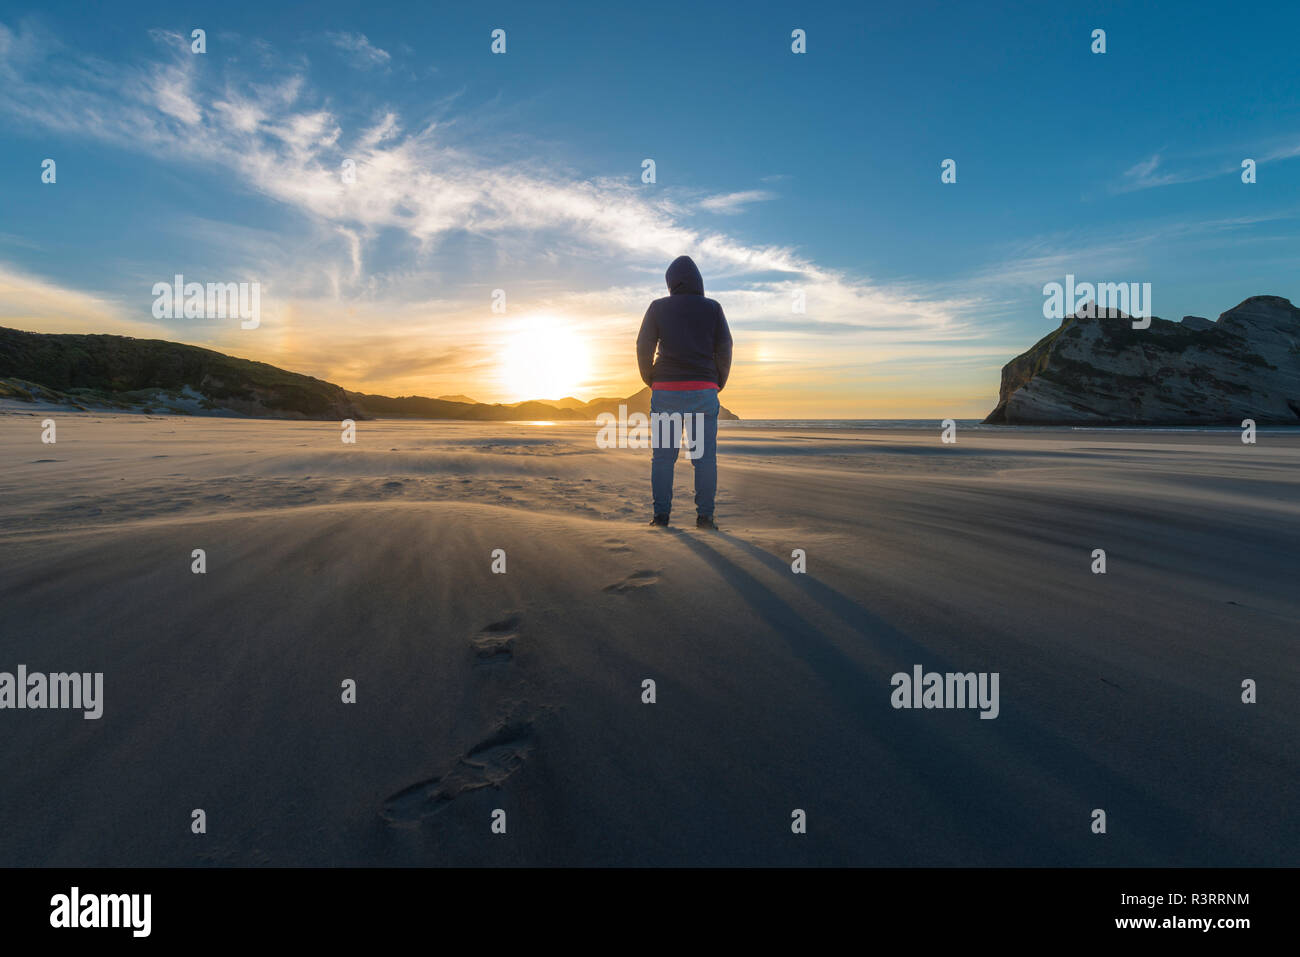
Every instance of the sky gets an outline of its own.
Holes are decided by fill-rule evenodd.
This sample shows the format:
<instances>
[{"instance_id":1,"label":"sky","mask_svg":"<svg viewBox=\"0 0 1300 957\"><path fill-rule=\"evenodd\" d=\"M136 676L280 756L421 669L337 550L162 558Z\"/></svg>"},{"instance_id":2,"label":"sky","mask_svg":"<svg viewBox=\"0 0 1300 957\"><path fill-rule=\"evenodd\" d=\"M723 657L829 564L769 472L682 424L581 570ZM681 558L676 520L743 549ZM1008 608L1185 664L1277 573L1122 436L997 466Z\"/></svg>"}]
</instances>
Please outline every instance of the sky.
<instances>
[{"instance_id":1,"label":"sky","mask_svg":"<svg viewBox=\"0 0 1300 957\"><path fill-rule=\"evenodd\" d=\"M0 325L43 332L106 332L192 343L324 378L351 389L398 395L463 393L481 401L628 395L640 388L633 341L648 302L666 293L662 273L676 255L692 255L732 326L736 359L722 402L745 418L978 418L995 406L1001 366L1057 326L1042 313L1047 282L1150 282L1157 317L1216 316L1253 294L1300 298L1300 74L1294 54L1300 6L1191 3L823 4L312 3L7 4L0 14ZM233 318L154 318L155 283L257 282L261 321L251 330ZM804 30L807 52L793 53L792 31ZM1242 182L1243 160L1255 160L1255 183ZM505 53L491 52L496 29L505 31ZM955 162L955 182L942 182L944 160ZM192 30L203 29L205 52L194 52Z\"/></svg>"}]
</instances>

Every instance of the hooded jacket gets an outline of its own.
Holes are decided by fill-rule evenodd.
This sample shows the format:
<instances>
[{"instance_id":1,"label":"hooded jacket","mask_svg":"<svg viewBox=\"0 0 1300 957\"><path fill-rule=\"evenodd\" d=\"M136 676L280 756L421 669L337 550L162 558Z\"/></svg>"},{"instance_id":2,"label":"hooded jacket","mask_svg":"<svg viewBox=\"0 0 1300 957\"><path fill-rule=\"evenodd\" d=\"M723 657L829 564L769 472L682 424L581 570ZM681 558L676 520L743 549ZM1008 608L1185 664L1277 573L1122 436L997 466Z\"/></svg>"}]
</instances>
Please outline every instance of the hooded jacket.
<instances>
[{"instance_id":1,"label":"hooded jacket","mask_svg":"<svg viewBox=\"0 0 1300 957\"><path fill-rule=\"evenodd\" d=\"M680 256L669 265L665 276L670 295L653 301L645 313L636 343L639 370L642 380L651 388L668 383L711 383L720 390L727 384L732 356L732 339L722 307L718 302L703 295L703 282L700 272L690 257Z\"/></svg>"}]
</instances>

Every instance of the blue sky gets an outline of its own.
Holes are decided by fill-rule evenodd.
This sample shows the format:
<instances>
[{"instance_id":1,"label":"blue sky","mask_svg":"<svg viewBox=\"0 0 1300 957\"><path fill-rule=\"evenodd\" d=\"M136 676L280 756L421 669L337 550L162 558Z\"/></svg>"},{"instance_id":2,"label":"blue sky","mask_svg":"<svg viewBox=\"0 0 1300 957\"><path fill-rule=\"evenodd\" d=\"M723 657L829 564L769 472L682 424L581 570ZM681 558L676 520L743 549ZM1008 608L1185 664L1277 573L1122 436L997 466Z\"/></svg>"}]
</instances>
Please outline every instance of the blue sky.
<instances>
[{"instance_id":1,"label":"blue sky","mask_svg":"<svg viewBox=\"0 0 1300 957\"><path fill-rule=\"evenodd\" d=\"M1251 294L1295 296L1300 180L1300 72L1293 64L1300 8L1191 4L735 5L315 4L9 5L0 17L0 323L43 331L105 331L189 341L325 377L349 387L403 394L465 392L484 400L627 394L639 387L631 347L646 302L662 293L665 264L682 251L694 256L734 327L737 366L724 401L745 416L982 416L995 403L1000 366L1046 333L1042 286L1072 273L1082 280L1150 282L1157 316L1217 315ZM229 320L154 320L151 286L178 273L197 281L259 281L264 321L253 331ZM807 54L790 52L792 29L807 31ZM492 29L506 30L507 53L490 53ZM1242 159L1257 160L1257 183L1241 183ZM940 163L956 160L957 183L940 183ZM206 54L190 52L193 28L206 30ZM56 159L57 183L41 183L41 162ZM1107 53L1091 53L1093 28L1105 29ZM656 161L656 183L641 182L642 159ZM340 182L342 160L356 162L356 183ZM506 314L489 309L496 288L507 292ZM806 295L806 312L791 310L796 290Z\"/></svg>"}]
</instances>

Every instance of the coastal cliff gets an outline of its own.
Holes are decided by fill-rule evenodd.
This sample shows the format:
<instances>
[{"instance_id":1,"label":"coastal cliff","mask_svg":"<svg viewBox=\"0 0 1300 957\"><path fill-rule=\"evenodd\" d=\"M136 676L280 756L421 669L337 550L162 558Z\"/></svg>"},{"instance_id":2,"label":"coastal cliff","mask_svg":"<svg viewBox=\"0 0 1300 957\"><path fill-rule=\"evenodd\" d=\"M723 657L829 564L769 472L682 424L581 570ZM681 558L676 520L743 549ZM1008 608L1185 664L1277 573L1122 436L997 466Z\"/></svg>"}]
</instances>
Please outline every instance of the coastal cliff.
<instances>
[{"instance_id":1,"label":"coastal cliff","mask_svg":"<svg viewBox=\"0 0 1300 957\"><path fill-rule=\"evenodd\" d=\"M1300 311L1289 300L1275 296L1253 296L1220 315L1216 322L1191 315L1178 322L1152 317L1149 328L1133 329L1130 318L1119 313L1101 317L1067 316L1058 328L1004 366L998 404L984 421L990 424L1025 425L1238 425L1247 417L1259 424L1300 425Z\"/></svg>"}]
</instances>

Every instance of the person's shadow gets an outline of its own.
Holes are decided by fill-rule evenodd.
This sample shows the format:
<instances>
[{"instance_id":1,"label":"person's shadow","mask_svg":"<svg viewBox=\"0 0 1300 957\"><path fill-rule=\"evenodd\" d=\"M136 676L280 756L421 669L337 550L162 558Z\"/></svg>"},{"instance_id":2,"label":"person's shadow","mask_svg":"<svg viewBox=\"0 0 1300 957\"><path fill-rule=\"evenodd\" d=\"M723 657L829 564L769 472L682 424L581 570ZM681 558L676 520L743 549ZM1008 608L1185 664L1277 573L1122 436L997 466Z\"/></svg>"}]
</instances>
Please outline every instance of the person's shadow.
<instances>
[{"instance_id":1,"label":"person's shadow","mask_svg":"<svg viewBox=\"0 0 1300 957\"><path fill-rule=\"evenodd\" d=\"M781 558L725 530L697 536L674 529L680 539L743 597L782 638L795 656L813 670L833 697L837 713L855 718L866 733L932 793L945 796L960 826L988 836L990 861L1001 863L1115 863L1105 843L1077 840L1078 822L1062 823L1064 815L1084 814L1091 806L1121 807L1131 827L1123 861L1234 860L1231 846L1211 847L1204 830L1152 788L1160 784L1131 776L1087 753L1058 730L1027 718L1015 708L1015 671L1003 671L1001 689L1013 692L1009 703L1001 693L999 719L968 722L933 720L934 714L905 717L890 704L892 674L919 664L928 672L967 672L946 658L830 586L807 574L795 575ZM869 644L864 650L896 666L875 673L746 568L709 542L722 541L781 577ZM1063 787L1087 802L1087 807L1048 808L1034 801ZM1008 834L1018 838L1009 846Z\"/></svg>"}]
</instances>

